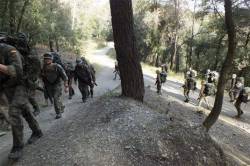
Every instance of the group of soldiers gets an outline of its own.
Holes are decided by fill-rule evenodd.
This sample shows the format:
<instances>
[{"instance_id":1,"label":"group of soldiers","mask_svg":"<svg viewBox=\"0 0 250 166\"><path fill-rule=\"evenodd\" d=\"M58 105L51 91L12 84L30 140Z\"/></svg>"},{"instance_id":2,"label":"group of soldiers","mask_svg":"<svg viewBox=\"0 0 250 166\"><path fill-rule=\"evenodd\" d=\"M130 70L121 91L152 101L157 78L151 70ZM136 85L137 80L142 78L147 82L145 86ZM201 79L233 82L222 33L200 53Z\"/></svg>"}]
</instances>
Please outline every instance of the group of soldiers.
<instances>
[{"instance_id":1,"label":"group of soldiers","mask_svg":"<svg viewBox=\"0 0 250 166\"><path fill-rule=\"evenodd\" d=\"M229 90L229 92L230 102L234 103L234 105L237 111L237 118L241 118L240 117L243 113L241 106L242 103L246 103L250 101L250 88L244 86L244 77L239 76L238 78L236 74L233 74L232 77L231 82L231 86ZM215 71L210 71L209 68L206 72L205 76L205 80L201 80L201 87L198 99L198 106L200 106L204 100L208 108L210 109L209 103L207 97L209 96L213 96L215 95L217 90L216 90L219 77L219 73ZM189 102L190 97L189 96L190 91L192 90L196 90L197 88L196 78L197 76L197 72L191 68L186 73L185 83L183 86L184 90L185 102Z\"/></svg>"},{"instance_id":2,"label":"group of soldiers","mask_svg":"<svg viewBox=\"0 0 250 166\"><path fill-rule=\"evenodd\" d=\"M23 33L19 33L11 36L1 33L0 36L0 113L11 126L13 141L13 145L8 157L13 160L18 160L22 155L22 150L24 146L23 133L23 126L22 117L26 120L32 132L32 133L27 143L32 144L44 135L35 117L40 113L39 105L35 99L36 90L43 90L45 99L49 100L53 103L56 114L56 119L61 118L65 107L62 102L62 92L63 86L65 92L69 94L69 99L71 99L74 94L74 90L72 86L73 79L77 83L82 96L82 101L85 102L89 96L93 97L93 89L96 84L95 81L95 71L92 65L89 65L84 58L77 58L75 67L72 62L62 63L59 55L55 52L48 52L43 55L43 65L38 55L33 53L32 52L29 46L27 36ZM38 85L39 80L42 80L43 84L42 88ZM33 106L34 111L31 111L29 104Z\"/></svg>"},{"instance_id":3,"label":"group of soldiers","mask_svg":"<svg viewBox=\"0 0 250 166\"><path fill-rule=\"evenodd\" d=\"M236 108L238 113L236 117L240 118L240 117L243 113L241 106L242 103L246 103L250 101L250 88L244 86L244 77L239 77L235 74L232 75L231 84L231 88L230 86L229 92L230 102L234 103L235 108ZM211 71L209 68L204 75L205 77L206 78L201 81L201 87L198 99L198 106L202 106L201 105L204 100L206 104L209 109L210 109L210 107L207 96L214 96L216 93L216 89L219 77L219 73L215 71ZM183 87L185 100L183 101L189 103L190 99L190 93L191 91L195 91L197 88L197 71L196 71L191 68L189 68L187 72L185 74L185 81ZM166 65L162 65L161 67L161 71L157 70L156 73L157 74L156 79L155 85L157 86L157 93L161 96L161 92L162 84L166 82L166 79L168 70Z\"/></svg>"}]
</instances>

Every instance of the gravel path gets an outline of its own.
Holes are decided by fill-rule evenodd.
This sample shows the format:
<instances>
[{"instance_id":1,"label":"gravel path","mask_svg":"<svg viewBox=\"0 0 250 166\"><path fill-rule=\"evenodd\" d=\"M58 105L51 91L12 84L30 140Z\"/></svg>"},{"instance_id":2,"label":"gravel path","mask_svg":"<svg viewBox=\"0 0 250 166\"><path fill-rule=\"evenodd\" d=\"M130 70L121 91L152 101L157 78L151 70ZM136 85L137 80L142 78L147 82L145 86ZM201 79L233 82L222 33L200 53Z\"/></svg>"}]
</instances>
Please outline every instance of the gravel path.
<instances>
[{"instance_id":1,"label":"gravel path","mask_svg":"<svg viewBox=\"0 0 250 166\"><path fill-rule=\"evenodd\" d=\"M66 107L65 109L65 113L63 114L63 118L59 120L54 120L55 114L53 107L54 106L50 106L45 108L41 108L41 113L37 118L38 121L42 130L46 132L47 131L51 129L51 127L66 120L71 116L78 113L80 110L78 108L83 105L86 105L81 102L81 100L80 93L77 87L74 87L76 94L71 101L67 99L67 94L64 94L64 103ZM102 71L101 69L97 74L97 79L96 81L98 85L95 89L94 95L94 99L95 98L104 94L115 88L120 84L119 80L114 81L112 78L113 78L113 70L111 67L111 63L114 65L113 60L109 60L110 66L106 66L107 62L104 61L106 56L105 55L109 49L109 47L98 50L94 51L92 54L93 57L95 57L95 61L100 62L105 62L101 66ZM0 137L0 166L6 166L7 161L7 157L12 145L12 139L11 132L8 132L7 135ZM25 125L25 139L26 141L29 137L31 133L26 123L24 123ZM91 102L90 98L87 103ZM43 101L39 101L40 103L44 103Z\"/></svg>"}]
</instances>

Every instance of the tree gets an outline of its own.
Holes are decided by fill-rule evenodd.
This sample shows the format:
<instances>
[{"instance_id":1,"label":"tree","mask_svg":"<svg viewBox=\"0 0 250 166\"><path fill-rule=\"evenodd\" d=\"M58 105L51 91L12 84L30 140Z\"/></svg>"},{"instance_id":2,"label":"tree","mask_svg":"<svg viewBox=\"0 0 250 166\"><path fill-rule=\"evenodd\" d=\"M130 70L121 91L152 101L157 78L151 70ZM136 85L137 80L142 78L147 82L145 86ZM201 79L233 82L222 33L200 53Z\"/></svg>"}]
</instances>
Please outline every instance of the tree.
<instances>
[{"instance_id":1,"label":"tree","mask_svg":"<svg viewBox=\"0 0 250 166\"><path fill-rule=\"evenodd\" d=\"M219 116L222 108L224 93L225 86L227 81L227 77L232 67L233 62L235 54L236 45L235 38L235 27L233 19L232 8L232 1L230 0L224 0L225 14L225 21L228 37L228 50L226 58L223 65L220 73L220 77L218 83L216 96L214 106L211 112L205 120L203 124L208 131L214 123L215 123Z\"/></svg>"},{"instance_id":2,"label":"tree","mask_svg":"<svg viewBox=\"0 0 250 166\"><path fill-rule=\"evenodd\" d=\"M136 45L133 26L133 15L132 4L131 0L110 0L110 4L112 20L113 33L116 53L120 72L121 79L122 93L123 96L130 97L143 102L144 92L144 84L142 70L139 60L140 59L137 53Z\"/></svg>"}]
</instances>

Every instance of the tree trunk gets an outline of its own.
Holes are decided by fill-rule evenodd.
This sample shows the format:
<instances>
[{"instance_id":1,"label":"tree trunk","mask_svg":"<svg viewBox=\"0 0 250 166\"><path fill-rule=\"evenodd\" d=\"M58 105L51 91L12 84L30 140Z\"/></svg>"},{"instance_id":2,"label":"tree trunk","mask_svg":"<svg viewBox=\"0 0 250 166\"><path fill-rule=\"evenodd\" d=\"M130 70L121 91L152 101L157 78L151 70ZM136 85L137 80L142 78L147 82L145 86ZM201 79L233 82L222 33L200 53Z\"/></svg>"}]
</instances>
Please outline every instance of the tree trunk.
<instances>
[{"instance_id":1,"label":"tree trunk","mask_svg":"<svg viewBox=\"0 0 250 166\"><path fill-rule=\"evenodd\" d=\"M50 37L49 38L49 43L50 51L53 52L54 52L53 45L54 47L54 43Z\"/></svg>"},{"instance_id":2,"label":"tree trunk","mask_svg":"<svg viewBox=\"0 0 250 166\"><path fill-rule=\"evenodd\" d=\"M189 43L189 52L188 56L187 60L188 58L188 64L187 62L188 67L192 67L192 60L193 46L194 32L195 17L196 7L197 0L195 0L194 4L193 13L192 24L191 33L191 37Z\"/></svg>"},{"instance_id":3,"label":"tree trunk","mask_svg":"<svg viewBox=\"0 0 250 166\"><path fill-rule=\"evenodd\" d=\"M16 29L15 26L15 18L16 4L16 0L9 0L8 8L9 10L9 24L10 28L9 26L10 32L12 34L14 34Z\"/></svg>"},{"instance_id":4,"label":"tree trunk","mask_svg":"<svg viewBox=\"0 0 250 166\"><path fill-rule=\"evenodd\" d=\"M224 35L220 37L218 43L216 50L215 57L215 63L213 69L213 70L217 70L219 61L221 46L222 48L222 42L225 35Z\"/></svg>"},{"instance_id":5,"label":"tree trunk","mask_svg":"<svg viewBox=\"0 0 250 166\"><path fill-rule=\"evenodd\" d=\"M180 70L180 55L178 49L179 51L179 45L177 48L176 59L175 65L176 64L175 68L175 72L178 73Z\"/></svg>"},{"instance_id":6,"label":"tree trunk","mask_svg":"<svg viewBox=\"0 0 250 166\"><path fill-rule=\"evenodd\" d=\"M174 44L174 49L173 54L171 58L171 67L170 65L171 70L175 70L174 69L173 61L175 63L175 67L177 65L176 62L177 62L176 58L178 57L176 57L178 46L178 39L179 23L179 0L174 0L175 12L175 19L176 17L175 25Z\"/></svg>"},{"instance_id":7,"label":"tree trunk","mask_svg":"<svg viewBox=\"0 0 250 166\"><path fill-rule=\"evenodd\" d=\"M55 35L55 39L56 47L57 52L59 52L59 43L57 37Z\"/></svg>"},{"instance_id":8,"label":"tree trunk","mask_svg":"<svg viewBox=\"0 0 250 166\"><path fill-rule=\"evenodd\" d=\"M110 0L110 4L112 20L113 33L116 53L120 72L121 79L122 93L123 96L130 97L143 102L144 92L144 83L141 65L140 64L136 46L133 25L133 17L132 4L131 0Z\"/></svg>"},{"instance_id":9,"label":"tree trunk","mask_svg":"<svg viewBox=\"0 0 250 166\"><path fill-rule=\"evenodd\" d=\"M20 18L19 18L16 32L19 32L21 27L22 22L24 14L25 14L25 11L29 3L29 0L27 0L25 1L20 14Z\"/></svg>"},{"instance_id":10,"label":"tree trunk","mask_svg":"<svg viewBox=\"0 0 250 166\"><path fill-rule=\"evenodd\" d=\"M8 9L8 0L5 0L4 3L3 7L4 5L3 12L1 14L2 21L1 24L1 30L4 31L5 31L5 27L4 29L5 26L4 26L6 22L6 17Z\"/></svg>"},{"instance_id":11,"label":"tree trunk","mask_svg":"<svg viewBox=\"0 0 250 166\"><path fill-rule=\"evenodd\" d=\"M225 21L228 37L228 49L227 56L222 67L220 74L220 76L217 88L217 92L215 100L214 106L211 112L208 116L203 123L203 124L207 130L208 131L211 127L217 120L220 114L222 108L224 93L224 91L227 80L228 75L232 67L233 61L235 54L236 43L235 40L235 26L233 21L232 10L232 1L230 0L224 0L225 14Z\"/></svg>"}]
</instances>

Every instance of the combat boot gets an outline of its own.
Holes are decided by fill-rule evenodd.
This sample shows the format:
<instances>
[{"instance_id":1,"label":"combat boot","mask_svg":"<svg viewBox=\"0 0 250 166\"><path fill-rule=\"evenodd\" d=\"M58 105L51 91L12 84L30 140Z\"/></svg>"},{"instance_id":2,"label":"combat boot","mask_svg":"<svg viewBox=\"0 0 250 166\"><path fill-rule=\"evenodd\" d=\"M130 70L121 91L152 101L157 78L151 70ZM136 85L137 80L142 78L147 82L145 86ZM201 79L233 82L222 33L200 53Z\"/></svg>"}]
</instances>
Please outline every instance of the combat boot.
<instances>
[{"instance_id":1,"label":"combat boot","mask_svg":"<svg viewBox=\"0 0 250 166\"><path fill-rule=\"evenodd\" d=\"M41 130L40 131L34 132L32 134L30 138L29 138L27 142L28 144L32 144L36 142L37 140L43 136L43 134Z\"/></svg>"},{"instance_id":2,"label":"combat boot","mask_svg":"<svg viewBox=\"0 0 250 166\"><path fill-rule=\"evenodd\" d=\"M55 119L60 119L62 117L61 113L60 113L56 115Z\"/></svg>"},{"instance_id":3,"label":"combat boot","mask_svg":"<svg viewBox=\"0 0 250 166\"><path fill-rule=\"evenodd\" d=\"M23 153L23 147L19 147L21 148L12 148L11 152L9 153L8 158L11 160L18 160L22 157Z\"/></svg>"},{"instance_id":4,"label":"combat boot","mask_svg":"<svg viewBox=\"0 0 250 166\"><path fill-rule=\"evenodd\" d=\"M40 114L40 110L35 110L33 113L33 114L35 117Z\"/></svg>"}]
</instances>

